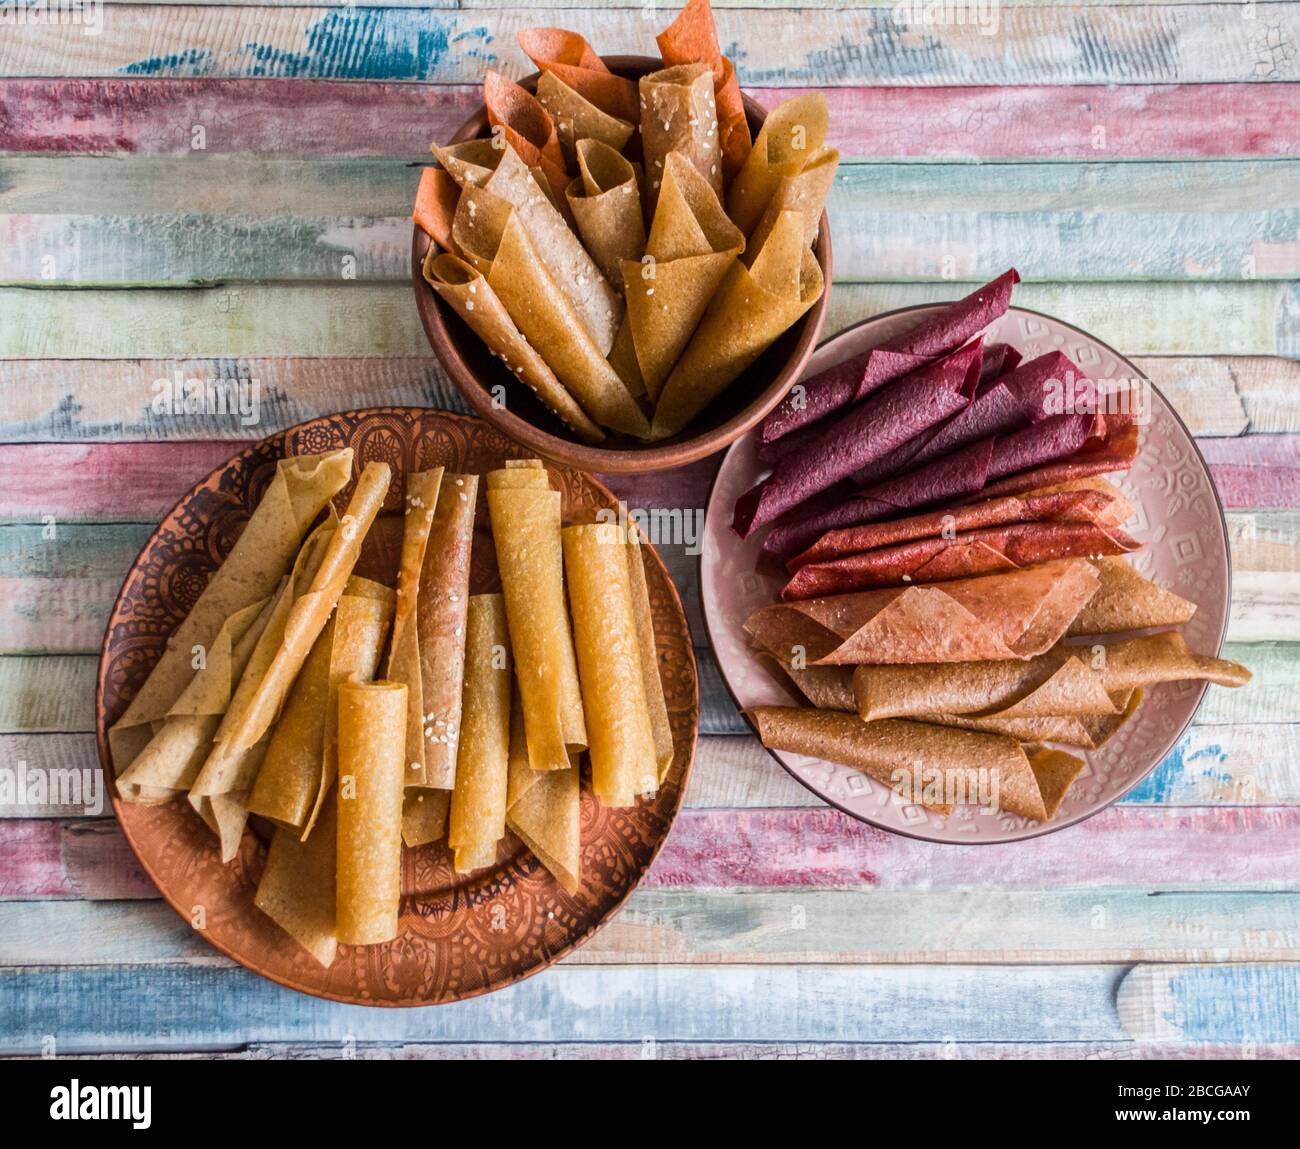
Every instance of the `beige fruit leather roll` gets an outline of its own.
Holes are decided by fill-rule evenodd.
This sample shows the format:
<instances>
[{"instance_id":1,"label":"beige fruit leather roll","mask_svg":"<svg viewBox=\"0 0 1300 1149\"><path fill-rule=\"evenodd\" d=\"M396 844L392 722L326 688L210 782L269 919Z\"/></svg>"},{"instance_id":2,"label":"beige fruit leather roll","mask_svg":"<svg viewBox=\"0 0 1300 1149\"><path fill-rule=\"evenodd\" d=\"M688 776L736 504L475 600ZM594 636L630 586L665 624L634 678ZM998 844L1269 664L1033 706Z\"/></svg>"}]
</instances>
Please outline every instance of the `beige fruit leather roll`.
<instances>
[{"instance_id":1,"label":"beige fruit leather roll","mask_svg":"<svg viewBox=\"0 0 1300 1149\"><path fill-rule=\"evenodd\" d=\"M803 217L797 212L783 212L750 268L740 261L733 264L658 398L651 437L660 440L680 431L763 353L782 334L807 312L821 295L825 284L817 260L802 240Z\"/></svg>"},{"instance_id":2,"label":"beige fruit leather roll","mask_svg":"<svg viewBox=\"0 0 1300 1149\"><path fill-rule=\"evenodd\" d=\"M237 613L273 595L295 559L309 529L331 498L346 485L351 475L352 451L344 449L315 455L281 459L269 485L227 557L215 571L189 613L169 639L163 654L108 735L115 772L121 775L153 736L152 724L162 722L195 676L195 652L210 650L224 624Z\"/></svg>"},{"instance_id":3,"label":"beige fruit leather roll","mask_svg":"<svg viewBox=\"0 0 1300 1149\"><path fill-rule=\"evenodd\" d=\"M623 284L622 261L639 261L646 249L646 236L636 167L616 150L595 139L585 139L577 145L578 177L568 186L566 197L584 244L612 286L621 293Z\"/></svg>"},{"instance_id":4,"label":"beige fruit leather roll","mask_svg":"<svg viewBox=\"0 0 1300 1149\"><path fill-rule=\"evenodd\" d=\"M775 188L762 217L750 236L748 251L754 254L760 250L782 212L790 210L798 212L804 220L803 240L806 245L812 246L817 238L822 214L833 184L841 155L835 148L823 148L803 169L794 175L782 176Z\"/></svg>"},{"instance_id":5,"label":"beige fruit leather roll","mask_svg":"<svg viewBox=\"0 0 1300 1149\"><path fill-rule=\"evenodd\" d=\"M274 831L263 871L255 894L254 905L284 930L323 967L331 965L337 953L336 901L337 803L335 790L331 790L324 803L314 833L304 842L295 831L278 828Z\"/></svg>"},{"instance_id":6,"label":"beige fruit leather roll","mask_svg":"<svg viewBox=\"0 0 1300 1149\"><path fill-rule=\"evenodd\" d=\"M1000 810L1038 820L1046 820L1047 810L1028 756L1017 741L1000 735L968 731L903 720L864 722L849 713L802 708L763 706L747 710L765 747L822 759L854 768L941 814L951 813L953 797L968 795L973 803L981 789L977 771L984 771L988 782L987 795L996 797Z\"/></svg>"},{"instance_id":7,"label":"beige fruit leather roll","mask_svg":"<svg viewBox=\"0 0 1300 1149\"><path fill-rule=\"evenodd\" d=\"M602 357L610 351L622 316L623 304L619 295L605 278L561 213L548 197L535 174L513 149L507 148L483 189L512 206L526 236ZM569 182L567 178L557 193L562 203Z\"/></svg>"},{"instance_id":8,"label":"beige fruit leather roll","mask_svg":"<svg viewBox=\"0 0 1300 1149\"><path fill-rule=\"evenodd\" d=\"M549 193L559 202L569 178L554 121L536 98L519 84L492 70L487 70L483 85L485 107L494 140L517 152L528 167L539 169L547 184Z\"/></svg>"},{"instance_id":9,"label":"beige fruit leather roll","mask_svg":"<svg viewBox=\"0 0 1300 1149\"><path fill-rule=\"evenodd\" d=\"M1242 686L1251 676L1239 663L1192 654L1180 633L1165 633L1095 646L1059 646L1031 660L900 666L858 666L854 672L854 690L860 716L867 720L938 712L986 717L1017 718L1070 715L1082 718L1114 716L1124 713L1134 692L1163 682L1199 680L1230 687Z\"/></svg>"},{"instance_id":10,"label":"beige fruit leather roll","mask_svg":"<svg viewBox=\"0 0 1300 1149\"><path fill-rule=\"evenodd\" d=\"M643 683L658 767L658 781L662 783L671 767L674 756L674 742L660 670L649 591L639 529L630 526L627 533L627 555L633 616L636 629Z\"/></svg>"},{"instance_id":11,"label":"beige fruit leather roll","mask_svg":"<svg viewBox=\"0 0 1300 1149\"><path fill-rule=\"evenodd\" d=\"M499 165L506 150L502 141L485 138L481 138L443 146L436 144L431 145L431 152L458 186L484 186Z\"/></svg>"},{"instance_id":12,"label":"beige fruit leather roll","mask_svg":"<svg viewBox=\"0 0 1300 1149\"><path fill-rule=\"evenodd\" d=\"M586 747L588 738L564 590L564 567L561 537L561 500L559 491L518 488L495 488L489 475L487 498L524 716L530 763L535 770L561 770L569 768L569 749Z\"/></svg>"},{"instance_id":13,"label":"beige fruit leather roll","mask_svg":"<svg viewBox=\"0 0 1300 1149\"><path fill-rule=\"evenodd\" d=\"M643 260L625 260L621 265L629 325L639 371L652 401L657 400L669 375L682 354L719 287L745 245L744 237L728 218L712 188L679 152L666 156L662 192L658 200Z\"/></svg>"},{"instance_id":14,"label":"beige fruit leather roll","mask_svg":"<svg viewBox=\"0 0 1300 1149\"><path fill-rule=\"evenodd\" d=\"M310 558L316 569L304 591L297 579L282 627L273 622L266 629L214 739L214 746L190 792L191 804L203 814L205 806L203 799L221 797L224 801L211 803L222 840L223 860L233 858L247 814L242 802L256 778L256 767L250 768L244 759L266 736L306 658L333 611L356 562L365 537L384 500L391 480L391 469L383 462L370 462L364 468L344 514L323 543L319 560Z\"/></svg>"},{"instance_id":15,"label":"beige fruit leather roll","mask_svg":"<svg viewBox=\"0 0 1300 1149\"><path fill-rule=\"evenodd\" d=\"M528 343L535 349L592 421L611 429L644 437L649 431L648 420L598 346L591 340L578 313L557 286L521 224L518 211L485 189L465 188L453 224L453 237L465 256L483 275Z\"/></svg>"},{"instance_id":16,"label":"beige fruit leather roll","mask_svg":"<svg viewBox=\"0 0 1300 1149\"><path fill-rule=\"evenodd\" d=\"M721 199L723 192L723 180L712 69L706 64L683 64L648 74L640 79L641 129L649 209L654 212L665 174L667 156L675 152L683 155Z\"/></svg>"},{"instance_id":17,"label":"beige fruit leather roll","mask_svg":"<svg viewBox=\"0 0 1300 1149\"><path fill-rule=\"evenodd\" d=\"M568 893L576 892L580 879L580 785L577 755L572 753L568 769L541 771L533 770L529 763L522 709L516 687L512 704L507 797L507 825Z\"/></svg>"},{"instance_id":18,"label":"beige fruit leather roll","mask_svg":"<svg viewBox=\"0 0 1300 1149\"><path fill-rule=\"evenodd\" d=\"M430 248L422 272L427 283L479 337L493 354L559 418L565 422L586 443L598 443L606 436L586 414L519 330L502 302L483 275L475 268L457 256Z\"/></svg>"},{"instance_id":19,"label":"beige fruit leather roll","mask_svg":"<svg viewBox=\"0 0 1300 1149\"><path fill-rule=\"evenodd\" d=\"M338 941L351 945L369 945L390 941L397 935L401 879L401 840L407 688L394 682L344 682L338 692L339 775L337 788L336 923Z\"/></svg>"},{"instance_id":20,"label":"beige fruit leather roll","mask_svg":"<svg viewBox=\"0 0 1300 1149\"><path fill-rule=\"evenodd\" d=\"M603 111L569 86L553 72L547 71L538 79L537 98L554 120L566 161L570 168L577 166L580 143L587 140L597 141L620 153L634 133L635 125Z\"/></svg>"},{"instance_id":21,"label":"beige fruit leather roll","mask_svg":"<svg viewBox=\"0 0 1300 1149\"><path fill-rule=\"evenodd\" d=\"M658 787L659 770L645 693L641 653L634 616L625 529L614 522L566 527L563 531L563 547L583 703L587 719L593 790L602 803L609 806L632 806L638 794L653 793Z\"/></svg>"},{"instance_id":22,"label":"beige fruit leather roll","mask_svg":"<svg viewBox=\"0 0 1300 1149\"><path fill-rule=\"evenodd\" d=\"M819 92L810 92L784 102L769 113L743 166L728 190L727 205L729 215L746 235L752 234L783 178L796 175L822 151L828 128L828 113L824 95Z\"/></svg>"},{"instance_id":23,"label":"beige fruit leather roll","mask_svg":"<svg viewBox=\"0 0 1300 1149\"><path fill-rule=\"evenodd\" d=\"M336 702L339 685L348 678L374 679L394 612L395 596L391 587L354 575L349 578L334 614L313 646L298 675L270 737L267 751L247 802L248 811L268 818L279 826L296 831L305 839L311 834L320 805L335 780L337 751Z\"/></svg>"},{"instance_id":24,"label":"beige fruit leather roll","mask_svg":"<svg viewBox=\"0 0 1300 1149\"><path fill-rule=\"evenodd\" d=\"M206 655L204 662L157 728L150 741L117 780L118 794L126 801L155 806L189 789L210 750L212 739L262 632L270 621L277 595L236 612L224 622Z\"/></svg>"},{"instance_id":25,"label":"beige fruit leather roll","mask_svg":"<svg viewBox=\"0 0 1300 1149\"><path fill-rule=\"evenodd\" d=\"M1191 620L1196 610L1195 604L1143 577L1122 556L1091 560L1101 579L1097 591L1072 622L1067 632L1067 637L1077 637L1182 625Z\"/></svg>"},{"instance_id":26,"label":"beige fruit leather roll","mask_svg":"<svg viewBox=\"0 0 1300 1149\"><path fill-rule=\"evenodd\" d=\"M500 594L471 596L466 627L464 699L464 722L451 801L448 843L453 850L455 871L463 874L495 863L498 841L505 835L511 712L512 674L504 600Z\"/></svg>"}]
</instances>

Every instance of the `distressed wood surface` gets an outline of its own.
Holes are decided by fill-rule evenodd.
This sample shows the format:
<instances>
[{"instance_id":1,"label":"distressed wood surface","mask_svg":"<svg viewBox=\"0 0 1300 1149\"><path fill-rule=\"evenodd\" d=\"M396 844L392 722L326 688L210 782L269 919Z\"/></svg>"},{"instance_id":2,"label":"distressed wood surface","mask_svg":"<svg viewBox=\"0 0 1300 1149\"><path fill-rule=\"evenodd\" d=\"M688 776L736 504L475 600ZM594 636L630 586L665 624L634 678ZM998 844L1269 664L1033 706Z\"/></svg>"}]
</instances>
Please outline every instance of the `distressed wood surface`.
<instances>
[{"instance_id":1,"label":"distressed wood surface","mask_svg":"<svg viewBox=\"0 0 1300 1149\"><path fill-rule=\"evenodd\" d=\"M1255 3L1255 20L1245 20L1238 4L1079 6L1065 3L1000 9L996 36L975 24L910 26L894 20L894 5L830 10L809 21L797 9L779 8L718 12L719 37L724 46L732 46L743 85L850 85L868 82L910 85L1255 82L1296 78L1296 58L1284 48L1296 41L1294 8L1287 3ZM635 9L528 8L493 12L371 8L181 7L130 5L111 9L100 34L87 36L79 26L45 24L19 27L0 39L0 74L23 76L253 77L478 82L486 63L515 73L531 71L514 39L522 27L558 25L580 32L605 53L648 50L657 27Z\"/></svg>"},{"instance_id":2,"label":"distressed wood surface","mask_svg":"<svg viewBox=\"0 0 1300 1149\"><path fill-rule=\"evenodd\" d=\"M112 77L99 79L20 79L0 85L0 152L168 155L263 153L300 156L426 156L428 142L447 140L481 101L480 86L361 81L138 79ZM841 87L824 89L839 151L847 158L874 161L904 158L937 159L1137 160L1285 156L1300 151L1289 88L1254 84L1127 84L1110 87L1084 86ZM748 93L769 109L804 89L751 87Z\"/></svg>"}]
</instances>

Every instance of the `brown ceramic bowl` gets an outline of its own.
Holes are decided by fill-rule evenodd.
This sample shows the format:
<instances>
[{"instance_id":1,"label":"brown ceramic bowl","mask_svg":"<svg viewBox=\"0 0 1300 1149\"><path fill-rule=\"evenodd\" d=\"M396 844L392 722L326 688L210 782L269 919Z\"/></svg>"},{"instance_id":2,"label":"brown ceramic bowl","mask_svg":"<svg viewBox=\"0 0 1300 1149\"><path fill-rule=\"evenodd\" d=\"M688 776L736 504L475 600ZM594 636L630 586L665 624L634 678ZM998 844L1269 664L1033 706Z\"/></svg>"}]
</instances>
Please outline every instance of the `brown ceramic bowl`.
<instances>
[{"instance_id":1,"label":"brown ceramic bowl","mask_svg":"<svg viewBox=\"0 0 1300 1149\"><path fill-rule=\"evenodd\" d=\"M413 228L412 275L418 309L429 341L451 380L477 414L505 434L549 459L580 469L607 473L652 471L681 466L720 451L760 421L799 379L817 343L826 317L831 284L832 261L829 223L823 212L815 250L826 286L818 302L679 435L653 444L613 433L598 446L584 444L496 359L474 333L431 290L422 277L422 266L431 241L417 225ZM609 56L604 61L615 72L635 79L663 66L657 58L639 56ZM448 142L456 143L488 134L486 109L481 105ZM743 97L751 131L756 135L767 111L747 96ZM489 390L499 385L507 388L508 406L494 405ZM530 91L535 90L537 73L519 82Z\"/></svg>"}]
</instances>

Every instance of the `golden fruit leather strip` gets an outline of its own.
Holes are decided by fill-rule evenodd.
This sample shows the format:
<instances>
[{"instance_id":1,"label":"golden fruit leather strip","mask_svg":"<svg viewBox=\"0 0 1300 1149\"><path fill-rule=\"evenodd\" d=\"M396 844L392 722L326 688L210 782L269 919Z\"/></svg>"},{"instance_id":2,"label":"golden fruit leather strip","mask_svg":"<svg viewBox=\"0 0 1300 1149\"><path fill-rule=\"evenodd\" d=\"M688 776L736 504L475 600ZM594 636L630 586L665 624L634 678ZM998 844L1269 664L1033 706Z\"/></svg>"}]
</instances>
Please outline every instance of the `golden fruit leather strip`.
<instances>
[{"instance_id":1,"label":"golden fruit leather strip","mask_svg":"<svg viewBox=\"0 0 1300 1149\"><path fill-rule=\"evenodd\" d=\"M274 831L266 862L254 899L255 906L271 918L323 966L331 965L337 953L336 906L337 801L332 790L323 804L315 833L305 842L294 831L278 828Z\"/></svg>"},{"instance_id":2,"label":"golden fruit leather strip","mask_svg":"<svg viewBox=\"0 0 1300 1149\"><path fill-rule=\"evenodd\" d=\"M828 127L828 111L823 93L810 92L784 102L768 114L743 167L729 189L727 201L728 213L747 236L754 231L783 178L798 174L823 149Z\"/></svg>"}]
</instances>

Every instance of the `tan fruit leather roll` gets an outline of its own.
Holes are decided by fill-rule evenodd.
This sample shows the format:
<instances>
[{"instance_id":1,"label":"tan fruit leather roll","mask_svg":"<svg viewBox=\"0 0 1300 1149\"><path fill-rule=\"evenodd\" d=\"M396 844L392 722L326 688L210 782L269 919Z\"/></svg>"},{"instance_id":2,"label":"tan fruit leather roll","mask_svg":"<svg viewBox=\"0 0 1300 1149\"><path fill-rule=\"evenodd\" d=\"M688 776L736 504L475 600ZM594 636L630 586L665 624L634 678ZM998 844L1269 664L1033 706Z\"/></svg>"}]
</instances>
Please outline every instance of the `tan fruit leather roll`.
<instances>
[{"instance_id":1,"label":"tan fruit leather roll","mask_svg":"<svg viewBox=\"0 0 1300 1149\"><path fill-rule=\"evenodd\" d=\"M744 623L754 642L781 660L828 665L971 662L1031 658L1052 648L1096 589L1099 575L1087 560L1077 559L1044 564L1025 570L928 585L860 592L761 608Z\"/></svg>"},{"instance_id":2,"label":"tan fruit leather roll","mask_svg":"<svg viewBox=\"0 0 1300 1149\"><path fill-rule=\"evenodd\" d=\"M763 746L849 766L939 813L949 814L953 806L942 797L961 790L949 783L963 783L966 793L976 794L975 770L985 770L996 779L1001 810L1042 821L1047 815L1040 791L1026 754L1015 740L999 735L967 731L902 720L889 720L867 723L847 713L792 707L756 707L745 712L757 726ZM921 793L913 795L911 782L920 771ZM928 785L931 779L943 782L937 797Z\"/></svg>"},{"instance_id":3,"label":"tan fruit leather roll","mask_svg":"<svg viewBox=\"0 0 1300 1149\"><path fill-rule=\"evenodd\" d=\"M441 840L446 833L452 791L408 788L405 793L403 804L402 839L407 846L413 848Z\"/></svg>"},{"instance_id":4,"label":"tan fruit leather roll","mask_svg":"<svg viewBox=\"0 0 1300 1149\"><path fill-rule=\"evenodd\" d=\"M195 646L210 649L221 629L231 616L274 594L295 558L309 529L331 498L346 485L351 473L352 451L346 449L280 460L271 481L240 536L187 615L170 638L163 653L122 716L108 732L115 773L122 774L152 737L152 724L163 721L194 677Z\"/></svg>"},{"instance_id":5,"label":"tan fruit leather roll","mask_svg":"<svg viewBox=\"0 0 1300 1149\"><path fill-rule=\"evenodd\" d=\"M577 146L578 177L568 187L566 197L584 243L602 272L616 290L621 291L623 282L622 261L639 261L646 248L646 235L636 168L617 151L596 139L583 139Z\"/></svg>"},{"instance_id":6,"label":"tan fruit leather roll","mask_svg":"<svg viewBox=\"0 0 1300 1149\"><path fill-rule=\"evenodd\" d=\"M560 381L592 420L609 428L644 437L649 431L648 421L607 359L587 334L581 318L555 284L511 205L483 189L465 188L452 230L456 243L487 280L528 343L535 348Z\"/></svg>"},{"instance_id":7,"label":"tan fruit leather roll","mask_svg":"<svg viewBox=\"0 0 1300 1149\"><path fill-rule=\"evenodd\" d=\"M247 816L246 801L268 747L269 738L264 734L238 753L222 758L216 741L235 707L246 709L263 682L283 642L285 630L295 602L308 592L338 527L338 519L331 506L327 519L309 535L273 603L269 616L213 738L204 762L190 786L188 801L219 839L223 862L232 859L237 850Z\"/></svg>"},{"instance_id":8,"label":"tan fruit leather roll","mask_svg":"<svg viewBox=\"0 0 1300 1149\"><path fill-rule=\"evenodd\" d=\"M436 144L431 145L431 152L458 186L484 186L498 166L506 148L493 139L481 138L443 146Z\"/></svg>"},{"instance_id":9,"label":"tan fruit leather roll","mask_svg":"<svg viewBox=\"0 0 1300 1149\"><path fill-rule=\"evenodd\" d=\"M478 475L448 473L443 478L420 576L416 613L421 686L418 718L423 739L422 769L407 771L407 786L448 790L454 785L460 725L462 721L462 695L472 547L478 487Z\"/></svg>"},{"instance_id":10,"label":"tan fruit leather roll","mask_svg":"<svg viewBox=\"0 0 1300 1149\"><path fill-rule=\"evenodd\" d=\"M645 249L647 260L631 259L621 263L620 277L624 285L627 315L639 371L651 400L657 400L667 378L684 351L720 284L744 247L744 237L725 214L715 192L680 152L666 156L663 183Z\"/></svg>"},{"instance_id":11,"label":"tan fruit leather roll","mask_svg":"<svg viewBox=\"0 0 1300 1149\"><path fill-rule=\"evenodd\" d=\"M1243 685L1251 676L1239 663L1192 654L1180 633L1166 633L1090 647L1060 647L1027 662L981 662L936 666L859 666L854 672L854 689L860 716L867 720L935 712L1007 718L1072 715L1080 717L1113 716L1128 709L1131 693L1162 682L1200 680L1231 687Z\"/></svg>"},{"instance_id":12,"label":"tan fruit leather roll","mask_svg":"<svg viewBox=\"0 0 1300 1149\"><path fill-rule=\"evenodd\" d=\"M1121 557L1093 559L1093 564L1101 577L1097 592L1076 617L1067 631L1067 637L1107 634L1186 624L1195 613L1196 605L1146 579Z\"/></svg>"},{"instance_id":13,"label":"tan fruit leather roll","mask_svg":"<svg viewBox=\"0 0 1300 1149\"><path fill-rule=\"evenodd\" d=\"M519 45L543 75L538 85L549 76L557 79L607 115L624 120L635 120L638 113L636 82L611 72L600 56L579 33L557 28L544 27L521 30L518 34Z\"/></svg>"},{"instance_id":14,"label":"tan fruit leather roll","mask_svg":"<svg viewBox=\"0 0 1300 1149\"><path fill-rule=\"evenodd\" d=\"M337 799L332 790L324 802L314 835L304 842L294 831L278 828L274 831L262 875L255 894L254 905L274 921L324 967L331 965L337 953L336 903Z\"/></svg>"},{"instance_id":15,"label":"tan fruit leather roll","mask_svg":"<svg viewBox=\"0 0 1300 1149\"><path fill-rule=\"evenodd\" d=\"M304 594L295 594L281 629L269 624L250 665L260 665L262 648L279 639L263 673L244 675L214 739L214 747L190 792L191 803L198 809L204 796L239 794L252 786L256 776L246 777L240 761L266 735L312 647L337 604L359 554L364 538L384 501L391 478L391 469L383 462L368 462L337 528L330 533L318 566ZM222 826L223 858L233 857L246 815L241 802Z\"/></svg>"},{"instance_id":16,"label":"tan fruit leather roll","mask_svg":"<svg viewBox=\"0 0 1300 1149\"><path fill-rule=\"evenodd\" d=\"M709 65L713 74L720 147L725 181L730 181L742 168L752 146L750 133L743 100L732 62L721 54L710 0L689 0L672 24L655 38L665 66L700 63Z\"/></svg>"},{"instance_id":17,"label":"tan fruit leather roll","mask_svg":"<svg viewBox=\"0 0 1300 1149\"><path fill-rule=\"evenodd\" d=\"M391 940L397 935L401 874L401 839L407 687L397 683L345 681L338 691L338 730L339 752L336 916L338 941L352 945L371 945Z\"/></svg>"},{"instance_id":18,"label":"tan fruit leather roll","mask_svg":"<svg viewBox=\"0 0 1300 1149\"><path fill-rule=\"evenodd\" d=\"M454 853L454 867L459 874L494 864L499 841L505 834L511 713L512 675L504 600L500 594L471 596L466 625L464 700L464 722L451 801L448 843Z\"/></svg>"},{"instance_id":19,"label":"tan fruit leather roll","mask_svg":"<svg viewBox=\"0 0 1300 1149\"><path fill-rule=\"evenodd\" d=\"M518 329L504 305L481 272L456 256L431 248L425 260L423 275L430 286L475 333L512 373L534 393L550 411L572 428L581 440L588 443L599 443L605 436L598 426L593 423Z\"/></svg>"},{"instance_id":20,"label":"tan fruit leather roll","mask_svg":"<svg viewBox=\"0 0 1300 1149\"><path fill-rule=\"evenodd\" d=\"M588 740L576 662L565 601L560 516L561 500L559 491L510 488L494 488L489 475L487 498L524 717L530 763L534 770L561 770L569 768L569 747L583 748Z\"/></svg>"},{"instance_id":21,"label":"tan fruit leather roll","mask_svg":"<svg viewBox=\"0 0 1300 1149\"><path fill-rule=\"evenodd\" d=\"M657 204L669 154L680 153L707 182L720 200L724 192L712 71L706 64L684 64L651 73L640 78L640 120L648 206L653 214Z\"/></svg>"},{"instance_id":22,"label":"tan fruit leather roll","mask_svg":"<svg viewBox=\"0 0 1300 1149\"><path fill-rule=\"evenodd\" d=\"M561 202L568 177L562 149L554 122L538 100L519 85L489 68L484 77L484 101L489 123L493 128L499 128L509 149L517 153L527 167L539 169L548 186L549 193L556 202Z\"/></svg>"},{"instance_id":23,"label":"tan fruit leather roll","mask_svg":"<svg viewBox=\"0 0 1300 1149\"><path fill-rule=\"evenodd\" d=\"M334 613L303 664L270 737L268 748L247 803L249 812L265 816L281 827L297 830L305 839L313 828L320 803L331 788L336 770L336 701L339 684L352 676L365 681L375 677L394 611L394 592L387 586L353 575L348 581Z\"/></svg>"},{"instance_id":24,"label":"tan fruit leather roll","mask_svg":"<svg viewBox=\"0 0 1300 1149\"><path fill-rule=\"evenodd\" d=\"M751 234L760 221L782 179L796 175L822 151L828 128L828 114L824 95L819 92L810 92L783 102L768 114L745 164L732 183L727 196L728 213L746 235Z\"/></svg>"},{"instance_id":25,"label":"tan fruit leather roll","mask_svg":"<svg viewBox=\"0 0 1300 1149\"><path fill-rule=\"evenodd\" d=\"M1086 760L1062 751L1048 748L1040 748L1029 753L1029 762L1040 791L1046 819L1054 817L1069 788L1086 767Z\"/></svg>"},{"instance_id":26,"label":"tan fruit leather roll","mask_svg":"<svg viewBox=\"0 0 1300 1149\"><path fill-rule=\"evenodd\" d=\"M802 241L802 217L796 212L783 212L750 268L740 261L733 264L664 387L654 413L652 439L663 439L680 431L814 305L824 289L822 273L815 257Z\"/></svg>"},{"instance_id":27,"label":"tan fruit leather roll","mask_svg":"<svg viewBox=\"0 0 1300 1149\"><path fill-rule=\"evenodd\" d=\"M621 151L635 132L634 124L607 114L566 84L552 72L544 72L538 81L537 98L554 120L567 165L572 169L578 163L578 146L585 140L599 141L617 152Z\"/></svg>"},{"instance_id":28,"label":"tan fruit leather roll","mask_svg":"<svg viewBox=\"0 0 1300 1149\"><path fill-rule=\"evenodd\" d=\"M658 767L658 781L662 784L672 764L674 756L674 743L659 664L653 618L639 530L629 527L627 549L633 617L636 628L643 683Z\"/></svg>"},{"instance_id":29,"label":"tan fruit leather roll","mask_svg":"<svg viewBox=\"0 0 1300 1149\"><path fill-rule=\"evenodd\" d=\"M196 673L144 748L115 783L122 800L153 806L169 800L190 787L210 749L212 739L229 704L235 688L273 612L274 597L234 613L222 625L207 654L204 667Z\"/></svg>"},{"instance_id":30,"label":"tan fruit leather roll","mask_svg":"<svg viewBox=\"0 0 1300 1149\"><path fill-rule=\"evenodd\" d=\"M638 795L656 791L660 773L645 695L641 653L633 611L625 531L620 524L600 523L567 527L562 532L565 563L583 703L587 719L593 791L606 806L633 806Z\"/></svg>"},{"instance_id":31,"label":"tan fruit leather roll","mask_svg":"<svg viewBox=\"0 0 1300 1149\"><path fill-rule=\"evenodd\" d=\"M512 784L518 770L535 776L510 805L507 815L507 825L568 893L576 893L580 880L580 790L579 767L575 756L568 769L539 772L529 768L521 721L517 744L512 730L510 773Z\"/></svg>"},{"instance_id":32,"label":"tan fruit leather roll","mask_svg":"<svg viewBox=\"0 0 1300 1149\"><path fill-rule=\"evenodd\" d=\"M429 470L405 473L405 481L402 543L399 557L395 610L388 659L384 674L386 680L406 685L408 689L406 740L407 785L424 771L423 696L421 683L417 610L421 577L445 469L436 467Z\"/></svg>"},{"instance_id":33,"label":"tan fruit leather roll","mask_svg":"<svg viewBox=\"0 0 1300 1149\"><path fill-rule=\"evenodd\" d=\"M751 253L759 251L784 210L797 211L804 220L803 241L808 247L815 243L819 229L821 216L833 184L841 153L833 148L824 148L797 174L781 177L761 218L751 234L748 249Z\"/></svg>"},{"instance_id":34,"label":"tan fruit leather roll","mask_svg":"<svg viewBox=\"0 0 1300 1149\"><path fill-rule=\"evenodd\" d=\"M596 349L604 356L610 351L623 313L623 300L605 278L561 213L543 192L534 173L513 149L507 148L483 189L509 204L524 232L559 291L567 300ZM565 192L570 181L566 178L558 193L557 203L565 203Z\"/></svg>"}]
</instances>

